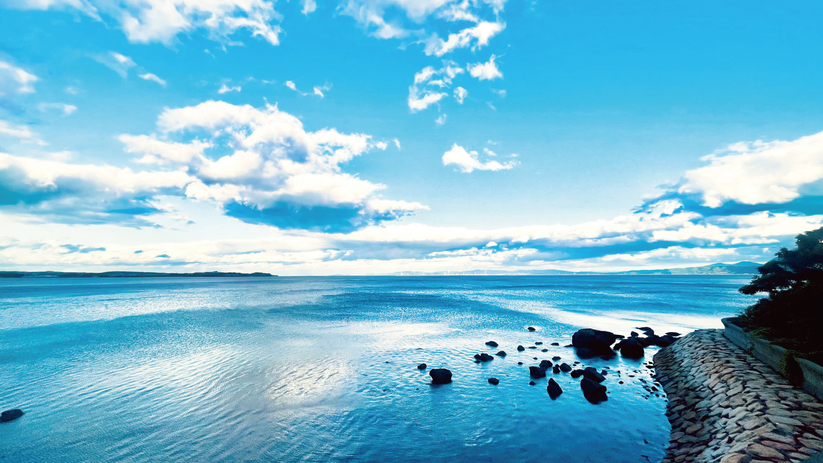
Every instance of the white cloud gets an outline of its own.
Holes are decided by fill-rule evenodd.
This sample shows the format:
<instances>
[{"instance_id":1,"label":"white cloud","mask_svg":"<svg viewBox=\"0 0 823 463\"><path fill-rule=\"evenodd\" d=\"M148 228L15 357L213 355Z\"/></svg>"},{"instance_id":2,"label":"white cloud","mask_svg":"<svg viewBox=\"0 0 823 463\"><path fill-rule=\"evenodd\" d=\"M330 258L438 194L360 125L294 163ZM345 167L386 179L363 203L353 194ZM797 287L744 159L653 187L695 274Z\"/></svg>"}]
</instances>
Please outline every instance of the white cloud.
<instances>
[{"instance_id":1,"label":"white cloud","mask_svg":"<svg viewBox=\"0 0 823 463\"><path fill-rule=\"evenodd\" d=\"M491 54L490 60L485 63L480 63L470 64L468 67L470 75L480 80L492 80L503 77L502 73L499 70L495 62L496 56Z\"/></svg>"},{"instance_id":2,"label":"white cloud","mask_svg":"<svg viewBox=\"0 0 823 463\"><path fill-rule=\"evenodd\" d=\"M324 96L324 95L321 90L320 87L316 87L316 85L313 89L313 94L321 97L322 99Z\"/></svg>"},{"instance_id":3,"label":"white cloud","mask_svg":"<svg viewBox=\"0 0 823 463\"><path fill-rule=\"evenodd\" d=\"M447 114L442 114L442 115L438 117L435 121L436 124L439 125L444 125L445 123L447 118Z\"/></svg>"},{"instance_id":4,"label":"white cloud","mask_svg":"<svg viewBox=\"0 0 823 463\"><path fill-rule=\"evenodd\" d=\"M316 4L315 0L303 0L303 7L301 13L307 16L316 10Z\"/></svg>"},{"instance_id":5,"label":"white cloud","mask_svg":"<svg viewBox=\"0 0 823 463\"><path fill-rule=\"evenodd\" d=\"M294 82L290 81L286 81L284 85L291 89L291 90L298 91Z\"/></svg>"},{"instance_id":6,"label":"white cloud","mask_svg":"<svg viewBox=\"0 0 823 463\"><path fill-rule=\"evenodd\" d=\"M432 91L423 91L421 95L420 92L415 86L411 86L409 89L408 105L412 112L416 112L425 109L429 106L438 102L449 94L445 93Z\"/></svg>"},{"instance_id":7,"label":"white cloud","mask_svg":"<svg viewBox=\"0 0 823 463\"><path fill-rule=\"evenodd\" d=\"M511 169L517 165L517 161L510 161L506 163L502 163L492 160L485 162L481 162L476 151L468 151L464 148L454 143L453 147L442 156L442 161L444 166L453 165L457 167L461 172L470 173L475 170L485 170L494 171L507 170Z\"/></svg>"},{"instance_id":8,"label":"white cloud","mask_svg":"<svg viewBox=\"0 0 823 463\"><path fill-rule=\"evenodd\" d=\"M704 206L715 208L728 201L733 201L744 204L784 203L800 197L800 188L823 179L823 131L814 135L803 137L793 141L784 141L741 143L730 145L723 154L713 154L703 158L710 165L688 171L676 190L681 194L695 194L701 196Z\"/></svg>"},{"instance_id":9,"label":"white cloud","mask_svg":"<svg viewBox=\"0 0 823 463\"><path fill-rule=\"evenodd\" d=\"M164 87L167 85L166 81L162 79L156 75L151 73L143 73L145 74L140 74L138 77L142 79L152 81L157 83Z\"/></svg>"},{"instance_id":10,"label":"white cloud","mask_svg":"<svg viewBox=\"0 0 823 463\"><path fill-rule=\"evenodd\" d=\"M18 67L14 66L7 62L0 60L0 99L10 99L13 94L20 94L33 93L34 91L33 83L39 80L36 76Z\"/></svg>"},{"instance_id":11,"label":"white cloud","mask_svg":"<svg viewBox=\"0 0 823 463\"><path fill-rule=\"evenodd\" d=\"M241 92L242 88L239 86L235 86L229 87L225 84L222 84L221 88L217 90L219 94L222 94L230 92Z\"/></svg>"},{"instance_id":12,"label":"white cloud","mask_svg":"<svg viewBox=\"0 0 823 463\"><path fill-rule=\"evenodd\" d=\"M38 136L33 132L26 126L18 126L10 124L5 121L0 119L0 135L3 135L19 139L34 139Z\"/></svg>"},{"instance_id":13,"label":"white cloud","mask_svg":"<svg viewBox=\"0 0 823 463\"><path fill-rule=\"evenodd\" d=\"M77 107L73 105L62 103L39 103L37 107L41 112L56 111L54 110L61 112L65 115L70 115L77 110Z\"/></svg>"},{"instance_id":14,"label":"white cloud","mask_svg":"<svg viewBox=\"0 0 823 463\"><path fill-rule=\"evenodd\" d=\"M465 88L461 87L457 87L454 91L454 97L458 104L463 104L464 101L468 94L468 92Z\"/></svg>"},{"instance_id":15,"label":"white cloud","mask_svg":"<svg viewBox=\"0 0 823 463\"><path fill-rule=\"evenodd\" d=\"M464 29L457 33L450 34L445 41L434 35L428 39L424 52L428 55L432 55L440 57L457 49L470 47L473 51L488 45L490 39L505 29L506 24L501 22L496 22L482 21L475 26Z\"/></svg>"},{"instance_id":16,"label":"white cloud","mask_svg":"<svg viewBox=\"0 0 823 463\"><path fill-rule=\"evenodd\" d=\"M262 0L125 0L121 2L112 2L105 0L14 0L14 7L43 10L72 8L96 19L107 16L117 22L130 42L139 43L159 42L169 45L174 42L178 34L191 32L200 29L205 30L213 40L225 41L241 29L250 31L253 36L262 38L273 45L278 45L281 28L274 22L279 22L282 16L274 10L273 2Z\"/></svg>"},{"instance_id":17,"label":"white cloud","mask_svg":"<svg viewBox=\"0 0 823 463\"><path fill-rule=\"evenodd\" d=\"M394 138L393 141L399 151L401 148L401 144L398 138Z\"/></svg>"},{"instance_id":18,"label":"white cloud","mask_svg":"<svg viewBox=\"0 0 823 463\"><path fill-rule=\"evenodd\" d=\"M137 64L129 57L114 51L109 51L111 52L100 54L92 55L93 59L119 74L123 78L127 78L128 70Z\"/></svg>"}]
</instances>

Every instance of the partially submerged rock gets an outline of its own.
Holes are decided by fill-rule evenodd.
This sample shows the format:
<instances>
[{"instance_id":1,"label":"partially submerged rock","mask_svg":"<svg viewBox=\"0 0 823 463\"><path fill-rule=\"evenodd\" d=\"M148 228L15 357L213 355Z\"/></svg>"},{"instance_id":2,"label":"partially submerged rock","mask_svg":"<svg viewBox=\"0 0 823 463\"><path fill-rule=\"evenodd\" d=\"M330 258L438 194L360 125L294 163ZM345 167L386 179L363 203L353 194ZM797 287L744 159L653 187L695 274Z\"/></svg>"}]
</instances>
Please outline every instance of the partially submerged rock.
<instances>
[{"instance_id":1,"label":"partially submerged rock","mask_svg":"<svg viewBox=\"0 0 823 463\"><path fill-rule=\"evenodd\" d=\"M417 367L419 370L423 370L427 368L427 364L423 363L422 363L417 366Z\"/></svg>"},{"instance_id":2,"label":"partially submerged rock","mask_svg":"<svg viewBox=\"0 0 823 463\"><path fill-rule=\"evenodd\" d=\"M540 367L532 366L530 366L529 369L530 376L533 378L542 378L546 376L546 370Z\"/></svg>"},{"instance_id":3,"label":"partially submerged rock","mask_svg":"<svg viewBox=\"0 0 823 463\"><path fill-rule=\"evenodd\" d=\"M499 351L496 355L500 357L504 357L508 354L506 352L501 350L502 351Z\"/></svg>"},{"instance_id":4,"label":"partially submerged rock","mask_svg":"<svg viewBox=\"0 0 823 463\"><path fill-rule=\"evenodd\" d=\"M438 369L434 369L430 370L429 374L432 379L432 384L446 384L452 382L452 374L450 370L442 368Z\"/></svg>"},{"instance_id":5,"label":"partially submerged rock","mask_svg":"<svg viewBox=\"0 0 823 463\"><path fill-rule=\"evenodd\" d=\"M583 376L588 379L595 382L600 383L605 381L605 377L600 373L593 367L587 367L583 372Z\"/></svg>"},{"instance_id":6,"label":"partially submerged rock","mask_svg":"<svg viewBox=\"0 0 823 463\"><path fill-rule=\"evenodd\" d=\"M493 385L497 385L499 384L499 380L497 378L493 377L487 379L488 382Z\"/></svg>"},{"instance_id":7,"label":"partially submerged rock","mask_svg":"<svg viewBox=\"0 0 823 463\"><path fill-rule=\"evenodd\" d=\"M525 351L525 347L521 345L518 345L516 350L520 352Z\"/></svg>"},{"instance_id":8,"label":"partially submerged rock","mask_svg":"<svg viewBox=\"0 0 823 463\"><path fill-rule=\"evenodd\" d=\"M531 332L536 331L536 328L535 328L531 326L530 326L526 329Z\"/></svg>"},{"instance_id":9,"label":"partially submerged rock","mask_svg":"<svg viewBox=\"0 0 823 463\"><path fill-rule=\"evenodd\" d=\"M621 354L624 358L637 359L644 357L644 346L640 342L637 337L630 337L621 341L615 346L615 350L620 350Z\"/></svg>"},{"instance_id":10,"label":"partially submerged rock","mask_svg":"<svg viewBox=\"0 0 823 463\"><path fill-rule=\"evenodd\" d=\"M568 364L564 363L563 363L559 365L559 369L563 372L567 373L571 371L572 369Z\"/></svg>"},{"instance_id":11,"label":"partially submerged rock","mask_svg":"<svg viewBox=\"0 0 823 463\"><path fill-rule=\"evenodd\" d=\"M494 357L486 353L481 353L479 354L475 354L474 357L477 362L485 362L489 361L494 360Z\"/></svg>"},{"instance_id":12,"label":"partially submerged rock","mask_svg":"<svg viewBox=\"0 0 823 463\"><path fill-rule=\"evenodd\" d=\"M20 409L10 409L12 410L7 410L0 413L0 422L9 422L17 419L23 416L24 412Z\"/></svg>"},{"instance_id":13,"label":"partially submerged rock","mask_svg":"<svg viewBox=\"0 0 823 463\"><path fill-rule=\"evenodd\" d=\"M562 394L562 389L556 381L552 378L550 378L547 387L547 391L551 399L554 400Z\"/></svg>"},{"instance_id":14,"label":"partially submerged rock","mask_svg":"<svg viewBox=\"0 0 823 463\"><path fill-rule=\"evenodd\" d=\"M548 370L547 369L552 367L552 362L548 360L542 360L538 366L544 370Z\"/></svg>"},{"instance_id":15,"label":"partially submerged rock","mask_svg":"<svg viewBox=\"0 0 823 463\"><path fill-rule=\"evenodd\" d=\"M487 341L485 344L491 347L498 347L498 343L494 341Z\"/></svg>"},{"instance_id":16,"label":"partially submerged rock","mask_svg":"<svg viewBox=\"0 0 823 463\"><path fill-rule=\"evenodd\" d=\"M581 389L583 390L584 396L590 403L599 403L607 400L606 387L588 378L584 377L581 381Z\"/></svg>"}]
</instances>

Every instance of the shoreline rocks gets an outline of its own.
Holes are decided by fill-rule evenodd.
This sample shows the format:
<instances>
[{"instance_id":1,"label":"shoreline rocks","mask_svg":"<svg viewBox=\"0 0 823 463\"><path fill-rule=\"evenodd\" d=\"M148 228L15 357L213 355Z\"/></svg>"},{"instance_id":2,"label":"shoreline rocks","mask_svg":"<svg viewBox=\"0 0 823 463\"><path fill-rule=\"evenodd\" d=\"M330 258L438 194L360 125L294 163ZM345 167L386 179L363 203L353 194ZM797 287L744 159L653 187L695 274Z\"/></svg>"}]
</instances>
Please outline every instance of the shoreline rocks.
<instances>
[{"instance_id":1,"label":"shoreline rocks","mask_svg":"<svg viewBox=\"0 0 823 463\"><path fill-rule=\"evenodd\" d=\"M662 463L683 462L717 462L722 463L791 462L802 461L823 450L823 403L804 391L794 387L770 368L735 345L724 336L722 330L699 330L689 334L668 347L661 349L654 357L656 379L668 396L667 416L672 426L670 442ZM674 337L675 333L667 333L666 336Z\"/></svg>"},{"instance_id":2,"label":"shoreline rocks","mask_svg":"<svg viewBox=\"0 0 823 463\"><path fill-rule=\"evenodd\" d=\"M450 370L440 368L442 369L434 369L430 370L429 374L432 379L432 384L449 384L452 380L452 374Z\"/></svg>"}]
</instances>

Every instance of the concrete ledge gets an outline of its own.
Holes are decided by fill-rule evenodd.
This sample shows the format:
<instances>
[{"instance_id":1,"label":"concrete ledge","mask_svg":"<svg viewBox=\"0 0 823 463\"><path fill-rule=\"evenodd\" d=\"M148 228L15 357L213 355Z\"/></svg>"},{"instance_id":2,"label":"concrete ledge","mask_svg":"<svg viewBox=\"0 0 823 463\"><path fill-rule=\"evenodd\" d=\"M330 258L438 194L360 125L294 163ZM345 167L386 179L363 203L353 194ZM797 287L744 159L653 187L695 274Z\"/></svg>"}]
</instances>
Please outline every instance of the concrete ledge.
<instances>
[{"instance_id":1,"label":"concrete ledge","mask_svg":"<svg viewBox=\"0 0 823 463\"><path fill-rule=\"evenodd\" d=\"M823 401L823 367L805 359L792 357L790 353L784 348L752 335L746 332L729 318L724 318L722 322L725 328L724 335L736 345L767 365L787 379L790 375L786 370L788 364L787 360L795 359L802 372L803 389Z\"/></svg>"}]
</instances>

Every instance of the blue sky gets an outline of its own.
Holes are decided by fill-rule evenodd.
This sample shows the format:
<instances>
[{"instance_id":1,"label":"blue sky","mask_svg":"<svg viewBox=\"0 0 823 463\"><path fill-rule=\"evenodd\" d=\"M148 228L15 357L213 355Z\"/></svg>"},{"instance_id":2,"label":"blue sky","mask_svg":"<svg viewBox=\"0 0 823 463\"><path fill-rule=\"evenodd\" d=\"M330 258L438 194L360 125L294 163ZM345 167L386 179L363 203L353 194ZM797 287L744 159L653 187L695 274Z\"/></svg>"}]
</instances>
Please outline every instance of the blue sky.
<instances>
[{"instance_id":1,"label":"blue sky","mask_svg":"<svg viewBox=\"0 0 823 463\"><path fill-rule=\"evenodd\" d=\"M823 33L817 23L823 6L813 2L571 2L504 0L344 0L340 1L192 0L0 0L0 266L6 269L109 270L115 269L268 271L280 274L368 274L478 270L528 271L532 269L603 270L677 267L746 260L765 261L798 233L823 226Z\"/></svg>"}]
</instances>

